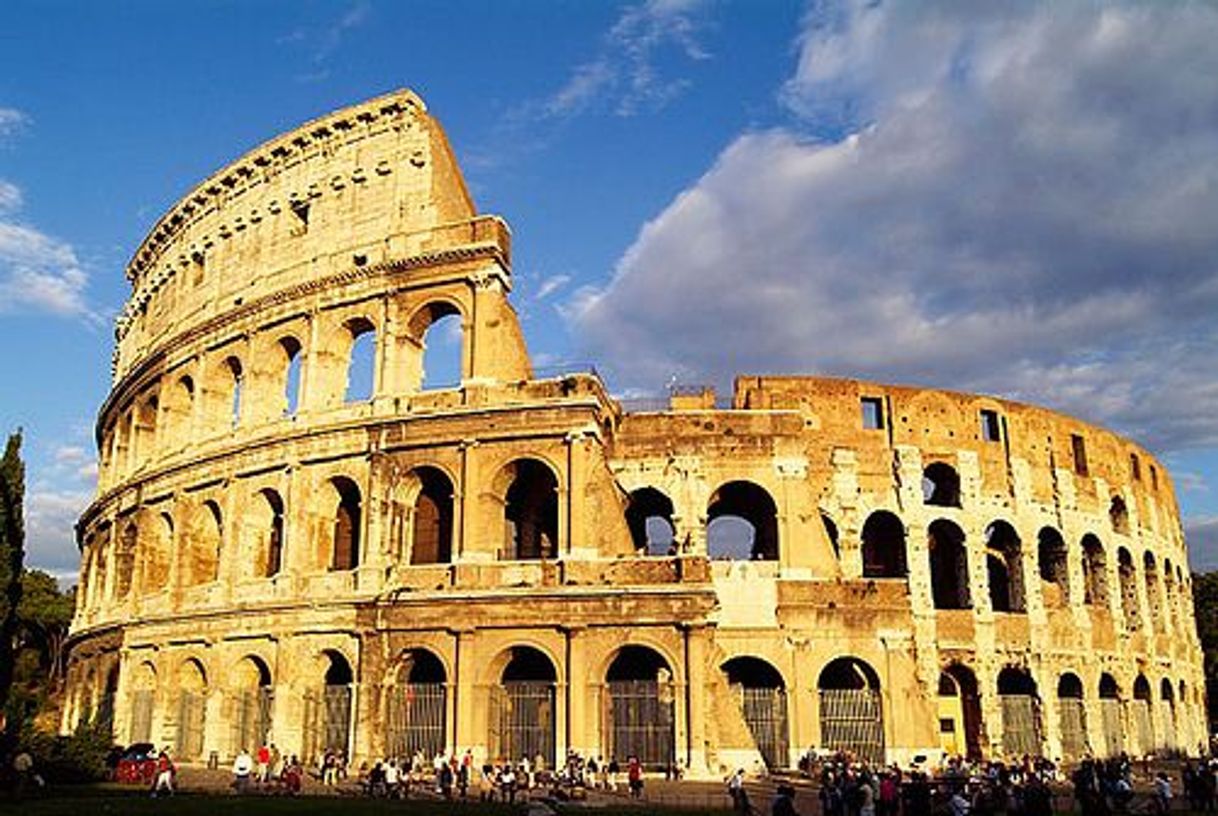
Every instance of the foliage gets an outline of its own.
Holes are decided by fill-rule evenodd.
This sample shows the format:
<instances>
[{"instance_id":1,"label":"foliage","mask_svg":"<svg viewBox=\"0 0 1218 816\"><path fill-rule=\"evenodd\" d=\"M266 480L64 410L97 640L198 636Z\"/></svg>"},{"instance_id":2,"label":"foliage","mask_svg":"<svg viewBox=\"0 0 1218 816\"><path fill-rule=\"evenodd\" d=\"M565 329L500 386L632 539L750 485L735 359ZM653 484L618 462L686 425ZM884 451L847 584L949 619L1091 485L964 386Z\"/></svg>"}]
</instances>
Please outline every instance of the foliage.
<instances>
[{"instance_id":1,"label":"foliage","mask_svg":"<svg viewBox=\"0 0 1218 816\"><path fill-rule=\"evenodd\" d=\"M67 736L58 736L29 727L20 737L21 747L30 753L34 760L36 769L51 784L66 784L101 781L107 776L106 757L112 747L111 726L100 717L94 716L82 719L73 733Z\"/></svg>"},{"instance_id":2,"label":"foliage","mask_svg":"<svg viewBox=\"0 0 1218 816\"><path fill-rule=\"evenodd\" d=\"M0 619L0 710L7 706L15 665L14 646L19 624L18 611L22 594L22 578L24 555L24 465L20 457L21 433L9 436L3 456L0 459L0 581L3 589L2 612ZM4 738L6 744L15 729L15 724L10 722Z\"/></svg>"},{"instance_id":3,"label":"foliage","mask_svg":"<svg viewBox=\"0 0 1218 816\"><path fill-rule=\"evenodd\" d=\"M1210 722L1218 721L1218 572L1199 573L1193 576L1193 600L1198 634L1204 656L1204 668L1206 680L1208 707L1207 712Z\"/></svg>"},{"instance_id":4,"label":"foliage","mask_svg":"<svg viewBox=\"0 0 1218 816\"><path fill-rule=\"evenodd\" d=\"M56 687L63 676L63 646L74 611L74 588L62 593L54 576L38 570L25 571L22 578L23 590L18 612L21 647L32 650L37 659L37 677L30 677L17 670L17 682L31 682L44 676L52 687Z\"/></svg>"}]
</instances>

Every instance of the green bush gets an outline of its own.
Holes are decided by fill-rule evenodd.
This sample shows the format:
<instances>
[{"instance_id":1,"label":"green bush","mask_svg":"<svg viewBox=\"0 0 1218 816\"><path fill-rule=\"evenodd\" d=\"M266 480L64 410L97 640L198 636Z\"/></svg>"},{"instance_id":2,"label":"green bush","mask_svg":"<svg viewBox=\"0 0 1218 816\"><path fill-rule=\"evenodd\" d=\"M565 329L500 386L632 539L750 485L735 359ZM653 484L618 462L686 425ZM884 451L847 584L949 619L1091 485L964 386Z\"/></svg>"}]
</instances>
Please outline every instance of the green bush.
<instances>
[{"instance_id":1,"label":"green bush","mask_svg":"<svg viewBox=\"0 0 1218 816\"><path fill-rule=\"evenodd\" d=\"M85 783L103 780L107 775L106 757L112 746L111 726L95 717L83 719L71 735L59 736L36 730L31 730L23 734L20 741L22 748L30 753L35 763L35 769L48 783L55 784Z\"/></svg>"}]
</instances>

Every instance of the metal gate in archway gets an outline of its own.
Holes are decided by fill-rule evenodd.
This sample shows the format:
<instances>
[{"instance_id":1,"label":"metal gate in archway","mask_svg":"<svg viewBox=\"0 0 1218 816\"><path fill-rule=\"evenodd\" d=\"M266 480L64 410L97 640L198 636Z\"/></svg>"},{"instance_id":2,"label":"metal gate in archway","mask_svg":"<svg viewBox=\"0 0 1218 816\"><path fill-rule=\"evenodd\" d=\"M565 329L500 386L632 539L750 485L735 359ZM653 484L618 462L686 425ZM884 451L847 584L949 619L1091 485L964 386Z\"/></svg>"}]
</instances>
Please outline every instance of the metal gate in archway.
<instances>
[{"instance_id":1,"label":"metal gate in archway","mask_svg":"<svg viewBox=\"0 0 1218 816\"><path fill-rule=\"evenodd\" d=\"M1085 706L1083 700L1075 698L1059 698L1058 703L1062 750L1064 757L1068 759L1080 759L1087 754L1087 739L1085 723Z\"/></svg>"},{"instance_id":2,"label":"metal gate in archway","mask_svg":"<svg viewBox=\"0 0 1218 816\"><path fill-rule=\"evenodd\" d=\"M1154 748L1153 729L1151 720L1150 705L1147 701L1136 699L1130 702L1132 715L1131 719L1137 735L1139 753L1145 755L1153 752Z\"/></svg>"},{"instance_id":3,"label":"metal gate in archway","mask_svg":"<svg viewBox=\"0 0 1218 816\"><path fill-rule=\"evenodd\" d=\"M268 740L271 727L271 716L274 693L271 687L263 687L258 689L239 692L234 696L233 703L234 709L231 713L233 730L231 747L234 754L239 750L244 749L252 753Z\"/></svg>"},{"instance_id":4,"label":"metal gate in archway","mask_svg":"<svg viewBox=\"0 0 1218 816\"><path fill-rule=\"evenodd\" d=\"M196 759L202 756L203 750L205 723L205 696L197 692L183 691L179 696L177 729L175 749L177 756L186 759Z\"/></svg>"},{"instance_id":5,"label":"metal gate in archway","mask_svg":"<svg viewBox=\"0 0 1218 816\"><path fill-rule=\"evenodd\" d=\"M621 680L608 682L605 698L605 718L608 738L607 755L623 762L630 756L635 756L647 768L666 768L675 760L675 705L672 685L651 680Z\"/></svg>"},{"instance_id":6,"label":"metal gate in archway","mask_svg":"<svg viewBox=\"0 0 1218 816\"><path fill-rule=\"evenodd\" d=\"M347 685L325 685L320 690L305 693L305 754L311 762L329 750L348 752L353 695L352 687Z\"/></svg>"},{"instance_id":7,"label":"metal gate in archway","mask_svg":"<svg viewBox=\"0 0 1218 816\"><path fill-rule=\"evenodd\" d=\"M737 686L738 699L746 723L768 769L786 768L789 764L787 708L787 698L784 688L757 688Z\"/></svg>"},{"instance_id":8,"label":"metal gate in archway","mask_svg":"<svg viewBox=\"0 0 1218 816\"><path fill-rule=\"evenodd\" d=\"M1024 694L1004 694L999 696L1001 709L1003 733L1002 739L1003 751L1009 757L1038 756L1041 752L1039 727L1036 701L1033 696Z\"/></svg>"},{"instance_id":9,"label":"metal gate in archway","mask_svg":"<svg viewBox=\"0 0 1218 816\"><path fill-rule=\"evenodd\" d=\"M389 688L386 713L387 720L386 749L390 756L409 757L420 751L428 758L444 751L447 745L446 732L446 715L447 691L445 683L406 683Z\"/></svg>"},{"instance_id":10,"label":"metal gate in archway","mask_svg":"<svg viewBox=\"0 0 1218 816\"><path fill-rule=\"evenodd\" d=\"M1176 731L1175 710L1174 705L1169 701L1163 700L1159 702L1160 718L1163 728L1159 743L1160 748L1171 751L1176 749L1178 740Z\"/></svg>"},{"instance_id":11,"label":"metal gate in archway","mask_svg":"<svg viewBox=\"0 0 1218 816\"><path fill-rule=\"evenodd\" d=\"M554 683L543 681L508 681L490 688L490 702L488 721L490 725L489 744L492 757L514 762L527 758L532 762L540 755L546 768L555 768L555 711L556 689Z\"/></svg>"},{"instance_id":12,"label":"metal gate in archway","mask_svg":"<svg viewBox=\"0 0 1218 816\"><path fill-rule=\"evenodd\" d=\"M137 690L131 693L131 720L129 736L130 743L150 742L151 738L154 695L153 690Z\"/></svg>"},{"instance_id":13,"label":"metal gate in archway","mask_svg":"<svg viewBox=\"0 0 1218 816\"><path fill-rule=\"evenodd\" d=\"M1100 700L1101 717L1103 728L1105 757L1118 757L1124 749L1123 731L1121 720L1120 702L1116 699L1105 698Z\"/></svg>"},{"instance_id":14,"label":"metal gate in archway","mask_svg":"<svg viewBox=\"0 0 1218 816\"><path fill-rule=\"evenodd\" d=\"M828 750L846 752L861 760L865 760L874 764L883 764L885 757L881 698L878 691L868 688L858 689L823 689L819 690L821 737L822 747Z\"/></svg>"}]
</instances>

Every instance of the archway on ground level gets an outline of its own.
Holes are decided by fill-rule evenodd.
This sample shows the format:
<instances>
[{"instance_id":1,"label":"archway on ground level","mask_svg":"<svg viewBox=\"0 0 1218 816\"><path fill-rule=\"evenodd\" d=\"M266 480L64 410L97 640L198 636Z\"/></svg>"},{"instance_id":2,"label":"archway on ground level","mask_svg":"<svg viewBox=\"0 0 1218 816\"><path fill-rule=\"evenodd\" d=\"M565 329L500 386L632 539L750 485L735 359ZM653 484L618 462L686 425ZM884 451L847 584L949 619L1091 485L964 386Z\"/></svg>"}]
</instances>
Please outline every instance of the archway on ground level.
<instances>
[{"instance_id":1,"label":"archway on ground level","mask_svg":"<svg viewBox=\"0 0 1218 816\"><path fill-rule=\"evenodd\" d=\"M451 562L454 515L454 488L448 476L437 467L423 466L414 470L413 474L419 481L419 491L415 501L412 517L411 564L435 564Z\"/></svg>"},{"instance_id":2,"label":"archway on ground level","mask_svg":"<svg viewBox=\"0 0 1218 816\"><path fill-rule=\"evenodd\" d=\"M933 601L935 609L968 609L971 604L968 567L964 533L955 523L940 518L931 524L928 531L928 543Z\"/></svg>"},{"instance_id":3,"label":"archway on ground level","mask_svg":"<svg viewBox=\"0 0 1218 816\"><path fill-rule=\"evenodd\" d=\"M350 732L355 678L351 665L342 653L332 648L322 652L318 665L321 671L321 684L305 694L305 754L312 762L327 751L341 751L350 756Z\"/></svg>"},{"instance_id":4,"label":"archway on ground level","mask_svg":"<svg viewBox=\"0 0 1218 816\"><path fill-rule=\"evenodd\" d=\"M746 481L733 481L722 485L711 495L707 511L707 555L713 559L779 560L779 541L776 504L768 492L757 484Z\"/></svg>"},{"instance_id":5,"label":"archway on ground level","mask_svg":"<svg viewBox=\"0 0 1218 816\"><path fill-rule=\"evenodd\" d=\"M528 646L517 646L511 648L497 685L491 686L488 722L490 730L488 746L491 758L516 763L526 758L532 763L540 756L545 768L555 769L556 702L557 671L551 659L538 649Z\"/></svg>"},{"instance_id":6,"label":"archway on ground level","mask_svg":"<svg viewBox=\"0 0 1218 816\"><path fill-rule=\"evenodd\" d=\"M177 700L177 726L175 736L175 756L182 760L195 760L203 756L206 721L206 704L208 693L208 684L205 671L201 663L193 658L188 658L179 666L176 679L178 691Z\"/></svg>"},{"instance_id":7,"label":"archway on ground level","mask_svg":"<svg viewBox=\"0 0 1218 816\"><path fill-rule=\"evenodd\" d=\"M785 685L779 672L769 663L758 658L746 656L729 659L720 668L725 676L757 749L768 769L784 768L789 765L787 699Z\"/></svg>"},{"instance_id":8,"label":"archway on ground level","mask_svg":"<svg viewBox=\"0 0 1218 816\"><path fill-rule=\"evenodd\" d=\"M1158 747L1168 751L1174 751L1178 746L1178 742L1175 701L1175 692L1171 680L1165 677L1160 682L1159 717L1163 727Z\"/></svg>"},{"instance_id":9,"label":"archway on ground level","mask_svg":"<svg viewBox=\"0 0 1218 816\"><path fill-rule=\"evenodd\" d=\"M230 715L232 719L231 751L234 755L242 749L252 753L261 745L269 741L272 723L271 718L274 695L274 689L271 674L267 665L259 656L248 655L236 665L231 679L233 684L231 692L232 706Z\"/></svg>"},{"instance_id":10,"label":"archway on ground level","mask_svg":"<svg viewBox=\"0 0 1218 816\"><path fill-rule=\"evenodd\" d=\"M1129 702L1131 713L1130 719L1138 742L1138 752L1143 755L1153 753L1155 746L1153 726L1151 715L1152 696L1149 682L1144 675L1139 674L1135 680L1133 687L1133 698Z\"/></svg>"},{"instance_id":11,"label":"archway on ground level","mask_svg":"<svg viewBox=\"0 0 1218 816\"><path fill-rule=\"evenodd\" d=\"M432 652L422 648L407 650L401 657L390 686L386 690L386 749L389 756L409 757L420 751L429 758L446 749L447 678L444 666Z\"/></svg>"},{"instance_id":12,"label":"archway on ground level","mask_svg":"<svg viewBox=\"0 0 1218 816\"><path fill-rule=\"evenodd\" d=\"M880 681L874 669L864 661L853 657L840 657L828 663L820 673L817 684L820 716L820 748L830 751L846 753L858 759L881 765L885 758L885 749Z\"/></svg>"},{"instance_id":13,"label":"archway on ground level","mask_svg":"<svg viewBox=\"0 0 1218 816\"><path fill-rule=\"evenodd\" d=\"M135 670L131 679L130 704L131 715L127 740L131 744L151 741L153 716L158 683L156 669L150 661L144 661Z\"/></svg>"},{"instance_id":14,"label":"archway on ground level","mask_svg":"<svg viewBox=\"0 0 1218 816\"><path fill-rule=\"evenodd\" d=\"M1037 756L1041 754L1041 741L1037 687L1030 673L1023 668L1007 667L998 674L997 689L1001 708L1003 732L1002 743L1004 753L1010 758L1020 758L1026 755Z\"/></svg>"},{"instance_id":15,"label":"archway on ground level","mask_svg":"<svg viewBox=\"0 0 1218 816\"><path fill-rule=\"evenodd\" d=\"M1070 671L1060 676L1057 690L1061 746L1064 760L1080 760L1089 753L1086 726L1086 717L1083 685L1079 677Z\"/></svg>"},{"instance_id":16,"label":"archway on ground level","mask_svg":"<svg viewBox=\"0 0 1218 816\"><path fill-rule=\"evenodd\" d=\"M630 493L626 511L626 519L635 552L644 552L649 555L665 555L675 549L674 507L670 498L658 489L651 487L644 487Z\"/></svg>"},{"instance_id":17,"label":"archway on ground level","mask_svg":"<svg viewBox=\"0 0 1218 816\"><path fill-rule=\"evenodd\" d=\"M979 692L976 678L971 669L959 663L952 663L943 669L938 680L938 708L940 744L947 755L962 755L970 759L981 758L981 716Z\"/></svg>"},{"instance_id":18,"label":"archway on ground level","mask_svg":"<svg viewBox=\"0 0 1218 816\"><path fill-rule=\"evenodd\" d=\"M906 538L904 525L898 517L891 512L880 510L870 514L864 524L862 531L863 576L867 578L905 578L908 573L906 555Z\"/></svg>"},{"instance_id":19,"label":"archway on ground level","mask_svg":"<svg viewBox=\"0 0 1218 816\"><path fill-rule=\"evenodd\" d=\"M1098 692L1104 740L1103 757L1118 757L1124 750L1124 731L1122 723L1119 687L1114 677L1108 673L1103 673L1099 681Z\"/></svg>"},{"instance_id":20,"label":"archway on ground level","mask_svg":"<svg viewBox=\"0 0 1218 816\"><path fill-rule=\"evenodd\" d=\"M100 693L96 716L97 723L108 733L113 737L114 722L119 678L119 667L116 663L110 667L105 676L105 683Z\"/></svg>"},{"instance_id":21,"label":"archway on ground level","mask_svg":"<svg viewBox=\"0 0 1218 816\"><path fill-rule=\"evenodd\" d=\"M665 768L675 760L675 687L673 673L667 661L655 650L644 646L630 645L622 647L608 668L606 678L607 687L605 720L608 724L606 755L623 761L630 756L637 756L646 768Z\"/></svg>"}]
</instances>

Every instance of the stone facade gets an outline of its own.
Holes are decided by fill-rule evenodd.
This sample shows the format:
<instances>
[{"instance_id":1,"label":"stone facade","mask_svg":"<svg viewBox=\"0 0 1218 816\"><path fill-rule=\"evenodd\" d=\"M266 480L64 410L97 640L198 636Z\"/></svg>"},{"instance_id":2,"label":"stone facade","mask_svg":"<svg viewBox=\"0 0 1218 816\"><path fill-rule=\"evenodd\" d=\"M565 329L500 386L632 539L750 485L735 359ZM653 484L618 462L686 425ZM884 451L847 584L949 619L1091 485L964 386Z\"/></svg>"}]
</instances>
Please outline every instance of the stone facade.
<instances>
[{"instance_id":1,"label":"stone facade","mask_svg":"<svg viewBox=\"0 0 1218 816\"><path fill-rule=\"evenodd\" d=\"M185 760L227 755L266 738L309 757L330 746L363 758L402 752L471 749L477 757L642 754L651 765L676 760L703 774L742 764L788 766L810 746L899 761L945 751L989 756L1195 750L1205 737L1201 655L1193 621L1187 557L1169 474L1147 450L1108 431L1044 409L976 395L815 377L740 377L728 408L707 391L674 393L666 405L628 406L614 399L594 372L535 377L511 303L510 231L498 217L477 215L442 130L416 95L404 90L325 116L255 149L187 194L152 230L127 269L134 292L117 323L113 389L99 413L100 491L77 525L82 559L63 728L92 711L112 718L117 741L168 744ZM459 385L427 388L422 366L431 325L456 314L462 331ZM359 344L368 345L370 393L353 395Z\"/></svg>"}]
</instances>

